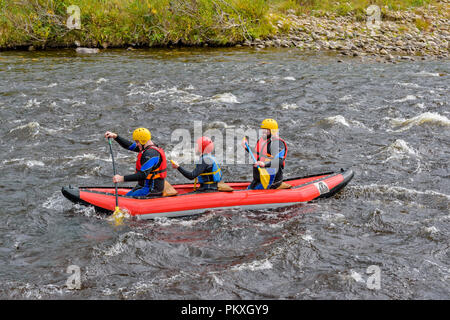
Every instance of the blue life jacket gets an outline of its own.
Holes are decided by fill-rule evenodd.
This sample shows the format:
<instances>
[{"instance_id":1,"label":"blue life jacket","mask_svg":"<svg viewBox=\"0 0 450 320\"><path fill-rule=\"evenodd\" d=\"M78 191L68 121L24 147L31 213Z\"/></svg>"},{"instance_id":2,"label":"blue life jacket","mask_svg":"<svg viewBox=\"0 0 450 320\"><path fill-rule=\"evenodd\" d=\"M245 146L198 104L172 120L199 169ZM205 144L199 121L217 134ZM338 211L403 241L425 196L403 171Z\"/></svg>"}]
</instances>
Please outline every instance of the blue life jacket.
<instances>
[{"instance_id":1,"label":"blue life jacket","mask_svg":"<svg viewBox=\"0 0 450 320\"><path fill-rule=\"evenodd\" d=\"M216 159L216 158L209 154L204 154L206 155L202 155L203 161L204 161L209 164L212 164L212 172L204 173L200 174L198 177L198 182L202 184L209 184L216 183L221 181L222 177L221 169Z\"/></svg>"}]
</instances>

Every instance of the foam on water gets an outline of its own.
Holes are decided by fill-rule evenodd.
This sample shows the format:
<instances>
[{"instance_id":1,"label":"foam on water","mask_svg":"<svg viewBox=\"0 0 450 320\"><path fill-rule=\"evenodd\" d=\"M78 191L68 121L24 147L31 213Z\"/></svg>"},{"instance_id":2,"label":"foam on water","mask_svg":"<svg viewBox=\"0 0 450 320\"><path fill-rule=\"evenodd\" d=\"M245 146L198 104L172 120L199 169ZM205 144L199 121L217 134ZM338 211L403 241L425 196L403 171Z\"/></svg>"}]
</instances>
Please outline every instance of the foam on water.
<instances>
[{"instance_id":1,"label":"foam on water","mask_svg":"<svg viewBox=\"0 0 450 320\"><path fill-rule=\"evenodd\" d=\"M396 118L392 119L388 118L394 127L400 127L400 129L393 131L398 132L407 130L415 126L419 126L425 124L429 124L439 126L450 126L450 121L448 118L437 113L427 112L408 119L400 118Z\"/></svg>"},{"instance_id":2,"label":"foam on water","mask_svg":"<svg viewBox=\"0 0 450 320\"><path fill-rule=\"evenodd\" d=\"M66 208L67 204L66 200L62 197L61 198L61 194L59 191L54 193L42 203L42 207L49 210L62 211Z\"/></svg>"},{"instance_id":3,"label":"foam on water","mask_svg":"<svg viewBox=\"0 0 450 320\"><path fill-rule=\"evenodd\" d=\"M226 93L218 94L213 96L212 99L213 101L226 103L235 104L239 104L240 102L238 101L236 96L231 93L227 92Z\"/></svg>"},{"instance_id":4,"label":"foam on water","mask_svg":"<svg viewBox=\"0 0 450 320\"><path fill-rule=\"evenodd\" d=\"M352 95L348 94L350 95L346 95L338 99L341 101L345 101L352 100L353 96L352 98Z\"/></svg>"},{"instance_id":5,"label":"foam on water","mask_svg":"<svg viewBox=\"0 0 450 320\"><path fill-rule=\"evenodd\" d=\"M29 109L35 107L37 107L42 103L36 100L38 99L29 99L24 107L25 109Z\"/></svg>"},{"instance_id":6,"label":"foam on water","mask_svg":"<svg viewBox=\"0 0 450 320\"><path fill-rule=\"evenodd\" d=\"M417 97L413 95L408 95L404 98L395 100L392 102L401 102L412 101L417 100Z\"/></svg>"},{"instance_id":7,"label":"foam on water","mask_svg":"<svg viewBox=\"0 0 450 320\"><path fill-rule=\"evenodd\" d=\"M240 264L232 267L231 269L235 271L242 271L246 270L255 271L263 270L272 269L273 267L272 263L267 259L263 259L265 260L257 260L247 263Z\"/></svg>"},{"instance_id":8,"label":"foam on water","mask_svg":"<svg viewBox=\"0 0 450 320\"><path fill-rule=\"evenodd\" d=\"M106 82L109 80L104 78L100 78L95 82L98 84L105 82Z\"/></svg>"},{"instance_id":9,"label":"foam on water","mask_svg":"<svg viewBox=\"0 0 450 320\"><path fill-rule=\"evenodd\" d=\"M418 151L408 145L405 141L401 139L397 139L390 145L385 149L385 153L389 156L388 157L385 161L382 162L386 162L392 159L403 159L403 158L412 156L415 157L420 158Z\"/></svg>"},{"instance_id":10,"label":"foam on water","mask_svg":"<svg viewBox=\"0 0 450 320\"><path fill-rule=\"evenodd\" d=\"M46 284L40 285L29 283L9 282L5 284L9 288L11 298L12 297L20 299L31 299L36 300L47 299L47 297L61 297L69 291L65 286L60 286L52 284Z\"/></svg>"},{"instance_id":11,"label":"foam on water","mask_svg":"<svg viewBox=\"0 0 450 320\"><path fill-rule=\"evenodd\" d=\"M344 116L340 115L335 115L337 116L331 116L324 119L318 122L319 124L322 123L326 123L330 125L336 125L343 126L349 128L361 128L370 131L372 131L372 129L368 128L362 123L356 120L347 120Z\"/></svg>"},{"instance_id":12,"label":"foam on water","mask_svg":"<svg viewBox=\"0 0 450 320\"><path fill-rule=\"evenodd\" d=\"M333 116L325 118L324 120L329 123L332 124L339 124L348 127L350 127L350 125L345 118L341 115L336 115L338 116Z\"/></svg>"},{"instance_id":13,"label":"foam on water","mask_svg":"<svg viewBox=\"0 0 450 320\"><path fill-rule=\"evenodd\" d=\"M357 282L365 282L361 274L353 270L350 270L350 277L356 281Z\"/></svg>"},{"instance_id":14,"label":"foam on water","mask_svg":"<svg viewBox=\"0 0 450 320\"><path fill-rule=\"evenodd\" d=\"M304 233L301 237L304 241L309 242L313 242L315 240L311 234L309 230L307 230L305 235Z\"/></svg>"},{"instance_id":15,"label":"foam on water","mask_svg":"<svg viewBox=\"0 0 450 320\"><path fill-rule=\"evenodd\" d=\"M9 133L14 133L17 131L21 132L28 131L30 135L35 136L39 134L40 129L40 125L38 122L34 121L28 123L14 128L9 131Z\"/></svg>"},{"instance_id":16,"label":"foam on water","mask_svg":"<svg viewBox=\"0 0 450 320\"><path fill-rule=\"evenodd\" d=\"M427 190L423 191L404 187L388 185L380 184L371 184L369 185L354 185L346 187L346 192L347 192L359 195L367 195L372 196L376 194L389 195L396 197L401 196L409 196L413 201L417 195L423 195L430 196L442 199L445 201L450 201L450 195L449 195L432 190Z\"/></svg>"},{"instance_id":17,"label":"foam on water","mask_svg":"<svg viewBox=\"0 0 450 320\"><path fill-rule=\"evenodd\" d=\"M421 76L438 77L444 74L429 72L425 71L421 71L421 72L416 73L413 75Z\"/></svg>"},{"instance_id":18,"label":"foam on water","mask_svg":"<svg viewBox=\"0 0 450 320\"><path fill-rule=\"evenodd\" d=\"M399 82L398 84L405 87L415 88L419 88L420 87L419 85L415 83Z\"/></svg>"},{"instance_id":19,"label":"foam on water","mask_svg":"<svg viewBox=\"0 0 450 320\"><path fill-rule=\"evenodd\" d=\"M110 246L105 248L101 248L97 246L95 248L97 254L101 256L102 255L111 257L119 255L125 252L129 252L131 247L137 246L138 241L144 237L143 234L134 231L130 231L120 235L118 240Z\"/></svg>"},{"instance_id":20,"label":"foam on water","mask_svg":"<svg viewBox=\"0 0 450 320\"><path fill-rule=\"evenodd\" d=\"M98 215L93 207L88 207L78 204L74 204L70 203L68 207L68 200L62 196L60 191L56 191L41 204L42 207L47 210L62 212L68 209L74 210L78 214L88 217L94 217L100 219L104 219L104 217Z\"/></svg>"},{"instance_id":21,"label":"foam on water","mask_svg":"<svg viewBox=\"0 0 450 320\"><path fill-rule=\"evenodd\" d=\"M439 228L438 230L435 226L430 226L432 227L425 227L424 230L426 233L434 234L439 232Z\"/></svg>"},{"instance_id":22,"label":"foam on water","mask_svg":"<svg viewBox=\"0 0 450 320\"><path fill-rule=\"evenodd\" d=\"M132 82L128 87L132 89L128 92L127 96L140 95L146 96L151 94L154 88L150 83L146 82L143 86L138 86L136 87Z\"/></svg>"},{"instance_id":23,"label":"foam on water","mask_svg":"<svg viewBox=\"0 0 450 320\"><path fill-rule=\"evenodd\" d=\"M423 109L425 108L425 104L423 103L418 103L414 105L414 106L418 108Z\"/></svg>"},{"instance_id":24,"label":"foam on water","mask_svg":"<svg viewBox=\"0 0 450 320\"><path fill-rule=\"evenodd\" d=\"M184 95L178 99L178 102L186 103L193 104L191 103L201 102L204 98L203 96L195 94L187 93L189 92L184 92Z\"/></svg>"},{"instance_id":25,"label":"foam on water","mask_svg":"<svg viewBox=\"0 0 450 320\"><path fill-rule=\"evenodd\" d=\"M42 161L34 160L27 160L25 163L27 167L31 168L35 166L45 166L45 165Z\"/></svg>"},{"instance_id":26,"label":"foam on water","mask_svg":"<svg viewBox=\"0 0 450 320\"><path fill-rule=\"evenodd\" d=\"M126 251L128 247L128 246L120 242L116 243L108 249L102 253L106 256L116 256Z\"/></svg>"},{"instance_id":27,"label":"foam on water","mask_svg":"<svg viewBox=\"0 0 450 320\"><path fill-rule=\"evenodd\" d=\"M281 105L281 109L286 110L294 110L299 108L299 106L297 104L293 103L284 103Z\"/></svg>"},{"instance_id":28,"label":"foam on water","mask_svg":"<svg viewBox=\"0 0 450 320\"><path fill-rule=\"evenodd\" d=\"M326 213L321 215L321 218L327 221L334 222L344 222L346 219L345 215L338 213Z\"/></svg>"},{"instance_id":29,"label":"foam on water","mask_svg":"<svg viewBox=\"0 0 450 320\"><path fill-rule=\"evenodd\" d=\"M132 88L126 96L141 95L148 97L158 97L172 99L176 96L177 102L184 103L188 103L190 104L203 101L204 97L203 96L185 91L186 90L192 90L195 88L192 86L188 86L185 90L181 90L176 87L166 88L154 91L154 87L149 84L150 83L146 83L142 86Z\"/></svg>"}]
</instances>

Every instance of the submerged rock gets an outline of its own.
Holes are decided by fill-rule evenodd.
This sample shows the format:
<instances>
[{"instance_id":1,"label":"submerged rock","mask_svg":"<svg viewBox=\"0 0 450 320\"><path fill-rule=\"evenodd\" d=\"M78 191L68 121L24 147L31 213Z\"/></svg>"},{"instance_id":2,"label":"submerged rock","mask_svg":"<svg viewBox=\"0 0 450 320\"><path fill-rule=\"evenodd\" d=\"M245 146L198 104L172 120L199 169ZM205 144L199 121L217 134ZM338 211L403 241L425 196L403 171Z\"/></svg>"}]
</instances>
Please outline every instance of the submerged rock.
<instances>
[{"instance_id":1,"label":"submerged rock","mask_svg":"<svg viewBox=\"0 0 450 320\"><path fill-rule=\"evenodd\" d=\"M97 48L88 48L78 47L80 48L76 48L76 52L82 54L95 54L100 52L101 51Z\"/></svg>"}]
</instances>

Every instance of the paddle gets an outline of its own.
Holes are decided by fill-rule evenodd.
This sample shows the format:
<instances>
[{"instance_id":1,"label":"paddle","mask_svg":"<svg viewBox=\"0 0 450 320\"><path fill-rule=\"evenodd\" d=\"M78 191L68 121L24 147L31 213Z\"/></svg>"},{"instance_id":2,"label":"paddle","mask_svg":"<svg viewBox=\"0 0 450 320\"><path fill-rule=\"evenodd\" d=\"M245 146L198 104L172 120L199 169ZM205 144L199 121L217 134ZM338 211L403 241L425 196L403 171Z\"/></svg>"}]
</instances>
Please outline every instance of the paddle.
<instances>
[{"instance_id":1,"label":"paddle","mask_svg":"<svg viewBox=\"0 0 450 320\"><path fill-rule=\"evenodd\" d=\"M112 215L117 224L120 224L123 219L124 216L122 211L120 209L118 203L118 185L119 184L115 183L115 209L113 215ZM116 175L116 171L114 158L112 148L111 138L108 138L109 145L113 168L114 176Z\"/></svg>"},{"instance_id":2,"label":"paddle","mask_svg":"<svg viewBox=\"0 0 450 320\"><path fill-rule=\"evenodd\" d=\"M261 168L259 165L257 166L260 176L260 181L264 189L267 189L269 185L270 181L270 175L265 168ZM248 151L251 155L254 162L256 163L257 161L247 142L247 140L244 136L243 140Z\"/></svg>"}]
</instances>

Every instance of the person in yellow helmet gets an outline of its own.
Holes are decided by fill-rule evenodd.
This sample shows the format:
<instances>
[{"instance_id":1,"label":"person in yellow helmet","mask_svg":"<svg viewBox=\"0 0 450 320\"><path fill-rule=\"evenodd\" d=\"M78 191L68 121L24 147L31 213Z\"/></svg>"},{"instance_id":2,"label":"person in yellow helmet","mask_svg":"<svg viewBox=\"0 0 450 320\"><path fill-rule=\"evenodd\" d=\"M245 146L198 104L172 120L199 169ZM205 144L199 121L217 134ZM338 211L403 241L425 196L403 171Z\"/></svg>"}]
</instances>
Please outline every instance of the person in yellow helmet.
<instances>
[{"instance_id":1,"label":"person in yellow helmet","mask_svg":"<svg viewBox=\"0 0 450 320\"><path fill-rule=\"evenodd\" d=\"M158 196L162 195L164 188L164 180L167 175L167 165L166 156L164 150L153 143L151 139L151 134L149 130L145 128L137 128L133 133L132 137L135 142L131 142L121 137L117 134L109 131L105 132L105 138L113 138L119 145L128 150L138 153L136 164L136 170L134 174L123 176L117 174L113 178L113 183L117 183L131 181L137 181L138 183L134 189L127 193L127 196L140 197Z\"/></svg>"},{"instance_id":2,"label":"person in yellow helmet","mask_svg":"<svg viewBox=\"0 0 450 320\"><path fill-rule=\"evenodd\" d=\"M288 148L286 142L279 137L279 132L278 123L273 119L266 119L261 122L262 136L258 141L254 149L250 150L246 147L243 141L243 146L247 152L253 152L256 162L253 166L253 180L247 189L264 189L260 180L260 174L257 167L266 168L269 174L274 177L270 180L273 181L268 188L275 189L279 187L283 181L283 171L285 167L285 162L287 155Z\"/></svg>"}]
</instances>

